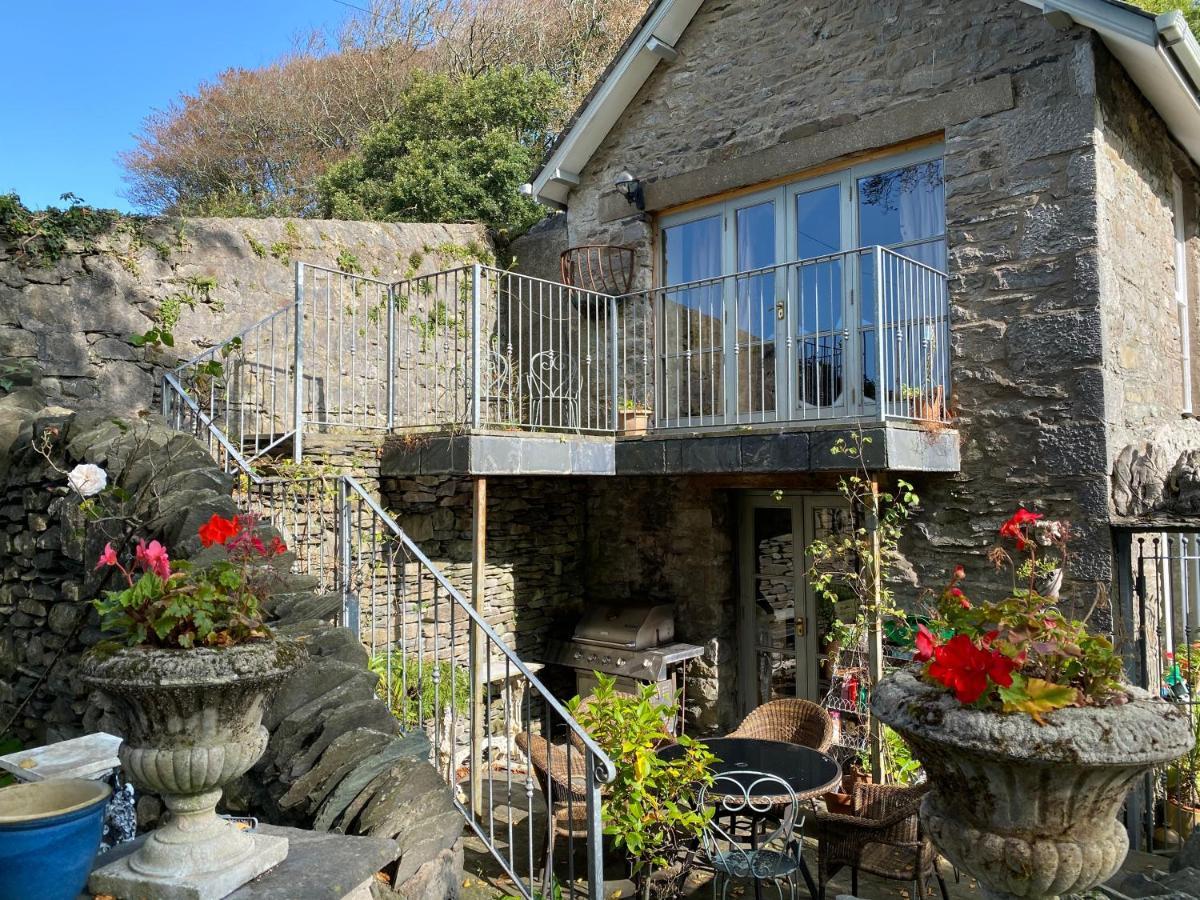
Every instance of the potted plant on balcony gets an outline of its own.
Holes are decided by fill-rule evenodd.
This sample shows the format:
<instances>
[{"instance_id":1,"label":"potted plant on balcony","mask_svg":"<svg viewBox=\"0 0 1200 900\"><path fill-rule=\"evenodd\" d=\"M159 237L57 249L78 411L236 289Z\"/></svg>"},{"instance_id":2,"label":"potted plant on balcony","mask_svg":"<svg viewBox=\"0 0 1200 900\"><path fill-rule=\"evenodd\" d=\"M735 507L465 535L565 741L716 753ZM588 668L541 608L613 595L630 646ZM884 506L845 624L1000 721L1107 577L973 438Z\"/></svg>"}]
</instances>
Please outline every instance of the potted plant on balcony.
<instances>
[{"instance_id":1,"label":"potted plant on balcony","mask_svg":"<svg viewBox=\"0 0 1200 900\"><path fill-rule=\"evenodd\" d=\"M931 839L956 866L976 877L988 898L1049 898L1085 891L1113 875L1129 850L1126 829L1116 816L1134 778L1181 755L1193 746L1192 726L1183 710L1121 682L1122 665L1109 639L1089 632L1084 622L1067 618L1035 589L1039 578L1066 562L1069 526L1021 508L999 531L1015 548L1015 557L1002 545L991 551L993 561L1014 571L1014 585L1008 597L974 605L961 588L966 573L958 566L925 626L919 626L915 664L888 677L875 689L872 711L903 736L927 772L933 787L920 812Z\"/></svg>"},{"instance_id":2,"label":"potted plant on balcony","mask_svg":"<svg viewBox=\"0 0 1200 900\"><path fill-rule=\"evenodd\" d=\"M648 406L627 398L621 401L618 411L619 423L619 433L628 436L639 436L644 435L650 430L653 413L652 409Z\"/></svg>"},{"instance_id":3,"label":"potted plant on balcony","mask_svg":"<svg viewBox=\"0 0 1200 900\"><path fill-rule=\"evenodd\" d=\"M222 896L284 859L288 849L286 839L244 832L214 812L224 785L249 770L265 749L268 736L260 721L271 692L305 660L305 650L296 642L275 639L263 622L260 607L274 577L270 561L287 550L278 538L264 543L253 517L224 518L215 515L198 530L209 561L172 561L159 541L139 541L132 562L123 565L111 543L106 545L96 566L116 568L125 585L94 601L104 629L117 639L94 647L82 661L83 680L111 700L123 739L118 755L129 779L139 789L160 794L171 813L168 823L153 832L136 852L95 872L88 884L95 893L147 896L164 884L189 887L207 896Z\"/></svg>"}]
</instances>

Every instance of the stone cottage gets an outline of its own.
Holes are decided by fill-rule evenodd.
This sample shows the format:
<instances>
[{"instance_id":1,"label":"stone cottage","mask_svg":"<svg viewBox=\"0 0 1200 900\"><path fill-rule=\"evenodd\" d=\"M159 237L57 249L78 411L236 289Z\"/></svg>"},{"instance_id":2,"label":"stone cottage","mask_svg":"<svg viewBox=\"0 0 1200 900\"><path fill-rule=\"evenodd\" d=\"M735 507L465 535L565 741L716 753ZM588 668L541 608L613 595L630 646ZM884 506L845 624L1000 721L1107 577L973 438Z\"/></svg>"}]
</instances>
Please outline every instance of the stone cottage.
<instances>
[{"instance_id":1,"label":"stone cottage","mask_svg":"<svg viewBox=\"0 0 1200 900\"><path fill-rule=\"evenodd\" d=\"M1066 595L1085 610L1099 597L1096 621L1126 635L1139 627L1122 608L1123 528L1187 526L1200 430L1193 419L1197 179L1200 150L1200 50L1180 15L1154 16L1112 0L657 1L585 101L525 190L558 213L514 247L525 282L512 285L490 341L504 376L481 363L474 432L391 439L382 460L383 499L436 559L470 560L470 480L489 478L488 601L501 604L524 657L540 660L547 634L568 633L578 613L596 604L672 603L677 639L705 647L690 669L688 710L700 728L726 727L771 694L821 695L820 639L829 622L804 578L803 547L847 523L835 482L850 464L829 449L858 431L872 437L863 461L886 484L910 480L922 499L903 549L913 569L897 596L909 602L961 562L980 592L997 581L984 557L999 523L1021 502L1072 521L1077 536ZM556 352L567 392L535 394L532 367L554 368ZM558 290L562 282L620 297L611 308ZM505 393L503 413L488 407Z\"/></svg>"}]
</instances>

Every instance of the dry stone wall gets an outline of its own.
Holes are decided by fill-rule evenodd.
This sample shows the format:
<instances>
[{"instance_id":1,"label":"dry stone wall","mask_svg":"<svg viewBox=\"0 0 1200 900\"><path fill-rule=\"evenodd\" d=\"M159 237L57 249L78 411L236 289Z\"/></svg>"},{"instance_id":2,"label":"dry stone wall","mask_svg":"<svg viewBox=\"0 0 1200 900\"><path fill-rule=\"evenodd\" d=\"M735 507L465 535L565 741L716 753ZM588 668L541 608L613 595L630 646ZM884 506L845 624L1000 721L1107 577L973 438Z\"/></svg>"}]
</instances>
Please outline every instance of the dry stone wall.
<instances>
[{"instance_id":1,"label":"dry stone wall","mask_svg":"<svg viewBox=\"0 0 1200 900\"><path fill-rule=\"evenodd\" d=\"M91 599L111 584L113 569L95 570L92 563L107 539L125 556L133 537L162 539L175 558L198 558L197 527L214 513L233 516L232 483L195 439L169 429L155 415L133 420L112 406L68 400L56 393L62 382L30 372L0 392L0 725L0 737L14 736L25 746L35 746L97 730L120 732L99 695L90 695L77 676L81 654L103 637ZM252 771L226 790L222 808L280 824L390 837L400 845L400 856L388 869L396 895L412 900L445 900L459 896L463 864L462 821L449 789L429 761L430 745L423 731L404 732L376 692L379 678L366 670L366 652L351 630L333 627L341 606L340 596L319 591L317 577L290 574L291 558L285 556L267 610L276 633L305 642L310 661L289 679L263 716L271 735L265 755ZM101 503L98 516L88 515L65 481L70 467L83 462L100 465L129 498L114 507ZM156 797L144 794L137 805L143 825L161 810Z\"/></svg>"},{"instance_id":2,"label":"dry stone wall","mask_svg":"<svg viewBox=\"0 0 1200 900\"><path fill-rule=\"evenodd\" d=\"M492 478L488 480L488 540L485 573L485 618L523 660L540 660L545 636L555 630L570 629L585 603L582 575L586 488L583 479ZM395 477L388 474L385 452L381 482L383 504L410 537L465 597L471 594L472 485L469 479L437 476Z\"/></svg>"},{"instance_id":3,"label":"dry stone wall","mask_svg":"<svg viewBox=\"0 0 1200 900\"><path fill-rule=\"evenodd\" d=\"M182 219L145 222L136 241L124 230L100 241L95 248L77 248L49 266L22 255L18 248L0 242L0 355L37 361L57 382L55 389L70 399L103 401L129 413L153 407L161 372L294 301L294 262L299 261L339 269L351 268L364 275L388 281L458 266L467 258L489 258L492 249L482 226L266 219ZM174 348L132 347L128 337L150 330L165 305L180 307Z\"/></svg>"}]
</instances>

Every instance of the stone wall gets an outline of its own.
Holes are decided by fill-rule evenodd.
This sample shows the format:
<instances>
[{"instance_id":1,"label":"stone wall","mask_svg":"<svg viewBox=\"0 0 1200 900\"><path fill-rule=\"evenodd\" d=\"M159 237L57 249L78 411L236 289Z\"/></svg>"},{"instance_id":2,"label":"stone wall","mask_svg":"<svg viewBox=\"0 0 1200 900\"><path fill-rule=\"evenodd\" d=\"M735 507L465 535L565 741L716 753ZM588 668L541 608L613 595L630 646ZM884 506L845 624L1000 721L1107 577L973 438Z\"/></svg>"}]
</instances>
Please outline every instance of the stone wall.
<instances>
[{"instance_id":1,"label":"stone wall","mask_svg":"<svg viewBox=\"0 0 1200 900\"><path fill-rule=\"evenodd\" d=\"M1040 501L1048 514L1072 518L1079 533L1073 575L1089 603L1093 588L1111 580L1111 551L1108 531L1109 459L1106 448L1096 189L1096 41L1086 29L1054 30L1036 10L1020 2L917 0L722 3L705 2L678 43L679 59L658 66L585 169L568 205L570 243L638 243L644 281L652 278L653 216L637 217L613 192L614 174L626 168L645 180L649 211L759 179L781 177L932 134L944 135L952 325L952 405L963 442L961 475L917 478L924 505L909 552L921 576L934 582L960 561L983 581L993 577L983 556L999 524L1018 503Z\"/></svg>"},{"instance_id":2,"label":"stone wall","mask_svg":"<svg viewBox=\"0 0 1200 900\"><path fill-rule=\"evenodd\" d=\"M586 489L582 479L490 478L488 482L488 513L485 618L522 659L538 661L547 633L565 628L568 634L583 605L582 552L584 534ZM469 479L435 476L397 478L388 474L385 455L381 484L383 505L454 586L469 598L471 591L472 485Z\"/></svg>"},{"instance_id":3,"label":"stone wall","mask_svg":"<svg viewBox=\"0 0 1200 900\"><path fill-rule=\"evenodd\" d=\"M686 707L690 728L697 733L713 733L733 728L737 722L737 673L735 551L732 493L713 481L700 478L618 478L592 479L587 504L588 539L585 576L587 599L620 605L644 600L674 604L677 640L704 646L705 654L689 664Z\"/></svg>"},{"instance_id":4,"label":"stone wall","mask_svg":"<svg viewBox=\"0 0 1200 900\"><path fill-rule=\"evenodd\" d=\"M103 637L91 599L114 585L114 569L95 570L93 563L105 541L112 541L122 558L131 553L131 541L138 536L163 540L174 558L196 558L201 551L196 530L212 513L233 516L232 483L195 439L168 429L156 416L128 419L117 408L84 402L63 406L59 381L30 373L0 391L0 545L5 561L0 570L0 737L14 736L28 747L99 730L120 733L101 694L90 694L77 678L81 654ZM366 669L366 652L352 632L332 625L341 608L340 596L319 593L316 578L285 572L292 560L285 555L266 609L276 634L304 642L310 660L287 681L264 715L271 736L264 756L250 773L226 789L222 809L254 815L273 823L396 839L401 855L387 868L396 894L409 900L445 900L459 896L463 866L462 819L442 778L429 762L430 745L423 731L404 733L376 691L380 679ZM102 494L95 514L88 514L65 480L70 467L85 462L100 465L127 499ZM153 822L162 809L156 797L142 794L138 803L139 823Z\"/></svg>"},{"instance_id":5,"label":"stone wall","mask_svg":"<svg viewBox=\"0 0 1200 900\"><path fill-rule=\"evenodd\" d=\"M38 360L68 399L101 400L129 412L152 408L162 368L171 367L294 301L294 261L336 268L354 267L364 275L387 280L459 266L466 255L488 256L491 247L482 226L263 219L150 220L135 241L124 230L100 241L95 249L78 248L48 267L23 257L15 247L0 242L0 355ZM184 303L172 348L134 348L127 338L148 331L164 303ZM210 291L195 288L196 279L216 279Z\"/></svg>"},{"instance_id":6,"label":"stone wall","mask_svg":"<svg viewBox=\"0 0 1200 900\"><path fill-rule=\"evenodd\" d=\"M1098 85L1097 188L1099 201L1100 283L1103 297L1105 402L1109 457L1113 468L1112 511L1123 519L1151 514L1196 515L1189 474L1200 446L1200 421L1183 418L1183 350L1177 306L1173 177L1178 176L1183 187L1191 347L1200 337L1200 287L1196 262L1200 241L1197 231L1197 170L1173 142L1165 126L1116 61L1100 49ZM1193 394L1200 383L1200 367L1193 362Z\"/></svg>"}]
</instances>

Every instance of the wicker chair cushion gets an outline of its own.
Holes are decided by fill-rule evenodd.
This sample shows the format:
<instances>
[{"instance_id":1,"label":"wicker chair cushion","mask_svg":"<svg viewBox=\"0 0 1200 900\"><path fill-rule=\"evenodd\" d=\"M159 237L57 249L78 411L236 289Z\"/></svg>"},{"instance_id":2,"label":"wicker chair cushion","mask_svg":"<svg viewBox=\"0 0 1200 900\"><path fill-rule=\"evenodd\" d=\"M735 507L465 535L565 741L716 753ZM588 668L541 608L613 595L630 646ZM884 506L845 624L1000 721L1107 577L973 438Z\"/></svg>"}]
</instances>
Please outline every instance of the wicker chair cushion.
<instances>
[{"instance_id":1,"label":"wicker chair cushion","mask_svg":"<svg viewBox=\"0 0 1200 900\"><path fill-rule=\"evenodd\" d=\"M861 847L857 860L857 869L884 878L908 881L916 880L921 854L918 845L903 845L879 843L867 843Z\"/></svg>"}]
</instances>

